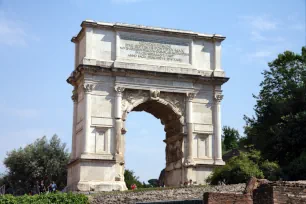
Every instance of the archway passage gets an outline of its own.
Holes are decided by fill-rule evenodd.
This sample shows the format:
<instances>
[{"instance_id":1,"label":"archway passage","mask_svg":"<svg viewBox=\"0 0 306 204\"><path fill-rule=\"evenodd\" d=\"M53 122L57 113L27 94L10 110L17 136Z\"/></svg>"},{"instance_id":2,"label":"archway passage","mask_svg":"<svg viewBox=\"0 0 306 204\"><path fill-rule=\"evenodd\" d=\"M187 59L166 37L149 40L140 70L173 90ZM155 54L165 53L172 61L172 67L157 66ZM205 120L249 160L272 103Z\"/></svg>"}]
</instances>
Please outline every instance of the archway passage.
<instances>
[{"instance_id":1,"label":"archway passage","mask_svg":"<svg viewBox=\"0 0 306 204\"><path fill-rule=\"evenodd\" d=\"M172 105L166 105L158 99L156 100L148 100L134 107L131 111L135 111L137 112L144 111L152 115L158 119L160 119L162 125L164 125L165 136L163 141L165 142L166 146L165 151L166 159L166 165L162 174L160 174L159 179L160 185L173 186L178 186L183 180L182 176L183 170L182 166L183 152L183 141L184 137L183 130L183 125L181 115L177 114L173 109ZM150 159L150 157L147 158Z\"/></svg>"},{"instance_id":2,"label":"archway passage","mask_svg":"<svg viewBox=\"0 0 306 204\"><path fill-rule=\"evenodd\" d=\"M158 102L158 100L151 100L143 103L139 105L132 109L132 111L144 111L149 113L156 117L158 119L160 119L162 124L165 125L166 138L168 138L172 136L178 136L181 132L182 134L183 127L180 120L181 117L174 112L171 108L171 107Z\"/></svg>"},{"instance_id":3,"label":"archway passage","mask_svg":"<svg viewBox=\"0 0 306 204\"><path fill-rule=\"evenodd\" d=\"M160 122L160 120L156 119L153 115L144 111L140 112L132 111L134 112L129 113L126 123L127 132L125 135L125 169L132 170L142 183L143 182L148 183L148 180L153 179L158 179L161 171L165 168L165 149L166 145L163 141L165 138L164 126ZM127 184L127 187L131 186Z\"/></svg>"}]
</instances>

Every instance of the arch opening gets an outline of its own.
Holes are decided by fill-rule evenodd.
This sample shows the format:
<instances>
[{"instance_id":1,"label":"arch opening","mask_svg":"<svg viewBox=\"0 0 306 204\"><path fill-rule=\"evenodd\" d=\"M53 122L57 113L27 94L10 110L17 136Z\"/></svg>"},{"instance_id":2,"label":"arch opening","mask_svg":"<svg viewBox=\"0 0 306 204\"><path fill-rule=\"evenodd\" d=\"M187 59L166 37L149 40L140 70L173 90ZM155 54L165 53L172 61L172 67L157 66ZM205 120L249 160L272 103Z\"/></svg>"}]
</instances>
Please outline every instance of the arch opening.
<instances>
[{"instance_id":1,"label":"arch opening","mask_svg":"<svg viewBox=\"0 0 306 204\"><path fill-rule=\"evenodd\" d=\"M169 186L177 186L181 184L183 180L182 168L183 150L183 144L184 136L183 129L182 116L176 112L174 110L172 106L168 104L162 103L162 101L156 100L148 100L134 106L129 112L141 112L143 111L154 116L155 118L159 119L161 123L164 127L165 136L163 141L165 144L165 149L159 151L165 151L165 165L163 170L159 176L159 184ZM126 125L125 121L129 118L126 112L124 119L124 132L126 132L125 125ZM150 157L154 157L154 155L148 155L148 160Z\"/></svg>"},{"instance_id":2,"label":"arch opening","mask_svg":"<svg viewBox=\"0 0 306 204\"><path fill-rule=\"evenodd\" d=\"M149 183L148 182L149 179L158 179L161 171L165 168L165 149L166 145L163 141L165 138L164 126L152 115L146 112L138 112L134 111L128 114L128 119L126 122L127 133L125 135L125 168L129 170L133 170L138 177L141 182Z\"/></svg>"}]
</instances>

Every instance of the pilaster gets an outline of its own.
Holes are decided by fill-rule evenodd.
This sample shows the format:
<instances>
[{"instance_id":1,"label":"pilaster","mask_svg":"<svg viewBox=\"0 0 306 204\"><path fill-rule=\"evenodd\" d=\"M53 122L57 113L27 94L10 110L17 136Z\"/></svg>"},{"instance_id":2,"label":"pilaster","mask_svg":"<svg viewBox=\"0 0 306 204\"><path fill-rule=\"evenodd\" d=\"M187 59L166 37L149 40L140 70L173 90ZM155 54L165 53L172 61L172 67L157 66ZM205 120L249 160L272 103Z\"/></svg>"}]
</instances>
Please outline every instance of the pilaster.
<instances>
[{"instance_id":1,"label":"pilaster","mask_svg":"<svg viewBox=\"0 0 306 204\"><path fill-rule=\"evenodd\" d=\"M223 160L222 159L222 147L221 134L222 130L221 123L221 102L223 98L222 91L220 90L215 90L214 93L214 100L213 117L214 135L214 143L215 147L214 154L215 164L224 164Z\"/></svg>"},{"instance_id":2,"label":"pilaster","mask_svg":"<svg viewBox=\"0 0 306 204\"><path fill-rule=\"evenodd\" d=\"M123 162L123 157L122 138L122 126L123 128L122 113L121 107L122 99L122 95L125 88L117 86L115 88L115 133L116 137L115 142L116 151L115 152L117 160L120 160L120 162Z\"/></svg>"},{"instance_id":3,"label":"pilaster","mask_svg":"<svg viewBox=\"0 0 306 204\"><path fill-rule=\"evenodd\" d=\"M93 89L94 85L85 83L83 86L84 94L84 106L85 104L84 123L84 148L83 153L89 153L89 144L90 136L91 118L91 93Z\"/></svg>"},{"instance_id":4,"label":"pilaster","mask_svg":"<svg viewBox=\"0 0 306 204\"><path fill-rule=\"evenodd\" d=\"M187 93L186 108L186 115L187 133L188 148L187 153L187 160L185 163L186 166L194 164L193 157L193 139L193 110L192 105L193 107L193 102L192 102L196 94L194 93Z\"/></svg>"},{"instance_id":5,"label":"pilaster","mask_svg":"<svg viewBox=\"0 0 306 204\"><path fill-rule=\"evenodd\" d=\"M72 134L72 143L71 154L71 158L69 159L74 160L76 157L76 131L77 115L77 111L78 99L78 95L76 87L73 91L73 96L72 94L71 98L73 102L73 117Z\"/></svg>"}]
</instances>

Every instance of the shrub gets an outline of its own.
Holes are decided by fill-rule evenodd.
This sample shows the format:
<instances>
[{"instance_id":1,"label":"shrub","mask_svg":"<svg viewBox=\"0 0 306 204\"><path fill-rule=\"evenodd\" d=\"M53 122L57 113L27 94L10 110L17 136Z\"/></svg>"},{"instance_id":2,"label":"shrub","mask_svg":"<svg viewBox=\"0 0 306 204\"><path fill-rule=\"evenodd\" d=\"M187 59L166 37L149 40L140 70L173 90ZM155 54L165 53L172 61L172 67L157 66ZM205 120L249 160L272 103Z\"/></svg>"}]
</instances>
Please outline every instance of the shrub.
<instances>
[{"instance_id":1,"label":"shrub","mask_svg":"<svg viewBox=\"0 0 306 204\"><path fill-rule=\"evenodd\" d=\"M137 188L139 188L143 187L141 182L139 181L139 177L136 176L134 172L134 171L126 169L124 173L124 177L126 185L128 189L131 189L131 185L134 184L136 184Z\"/></svg>"},{"instance_id":2,"label":"shrub","mask_svg":"<svg viewBox=\"0 0 306 204\"><path fill-rule=\"evenodd\" d=\"M279 180L281 173L279 165L275 162L271 162L267 160L262 159L260 151L255 150L250 147L246 153L241 151L239 156L232 157L225 166L218 167L214 169L212 175L206 181L214 185L218 184L222 182L226 184L232 184L243 183L247 182L250 177L265 178L271 180Z\"/></svg>"},{"instance_id":3,"label":"shrub","mask_svg":"<svg viewBox=\"0 0 306 204\"><path fill-rule=\"evenodd\" d=\"M214 169L212 174L207 180L207 182L212 183L210 184L216 185L222 182L226 184L230 184L245 183L249 178L253 176L258 178L262 178L264 177L263 173L259 168L258 164L257 164L251 160L250 159L246 153L242 153L238 156L236 156L230 159L227 164L221 167L218 167Z\"/></svg>"},{"instance_id":4,"label":"shrub","mask_svg":"<svg viewBox=\"0 0 306 204\"><path fill-rule=\"evenodd\" d=\"M295 180L306 180L306 151L304 151L300 156L292 161L288 166L284 168L285 175L287 175L287 178L284 179Z\"/></svg>"},{"instance_id":5,"label":"shrub","mask_svg":"<svg viewBox=\"0 0 306 204\"><path fill-rule=\"evenodd\" d=\"M62 193L58 193L52 194L54 193L50 193L48 194L34 195L32 196L28 195L20 196L16 196L8 195L0 196L0 203L3 204L52 204L60 204L64 203L71 204L89 204L88 197L82 194Z\"/></svg>"},{"instance_id":6,"label":"shrub","mask_svg":"<svg viewBox=\"0 0 306 204\"><path fill-rule=\"evenodd\" d=\"M275 162L271 162L267 160L260 164L260 169L261 169L263 173L265 178L269 180L274 181L279 179L281 175L281 171L279 165Z\"/></svg>"}]
</instances>

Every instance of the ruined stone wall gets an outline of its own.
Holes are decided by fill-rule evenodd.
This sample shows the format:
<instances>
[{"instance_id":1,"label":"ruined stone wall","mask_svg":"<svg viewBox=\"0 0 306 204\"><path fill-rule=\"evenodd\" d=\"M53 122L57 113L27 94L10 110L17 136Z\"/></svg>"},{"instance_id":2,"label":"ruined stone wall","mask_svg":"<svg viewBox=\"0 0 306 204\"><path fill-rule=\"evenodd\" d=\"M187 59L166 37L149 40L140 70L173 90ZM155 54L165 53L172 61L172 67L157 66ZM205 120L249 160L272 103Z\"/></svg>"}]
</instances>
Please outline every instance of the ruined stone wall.
<instances>
[{"instance_id":1,"label":"ruined stone wall","mask_svg":"<svg viewBox=\"0 0 306 204\"><path fill-rule=\"evenodd\" d=\"M90 196L91 204L97 204L101 203L106 204L132 204L145 202L164 201L192 200L203 200L203 192L227 192L240 193L241 194L245 187L245 184L236 184L234 185L212 186L197 186L182 188L171 188L173 189L162 188L159 190L150 190L150 189L143 191L110 192L106 193L98 193Z\"/></svg>"},{"instance_id":2,"label":"ruined stone wall","mask_svg":"<svg viewBox=\"0 0 306 204\"><path fill-rule=\"evenodd\" d=\"M105 193L97 194L90 196L91 203L98 204L98 203L113 204L127 204L147 202L164 201L164 202L169 201L203 200L203 204L271 204L284 204L288 203L293 204L306 204L306 184L302 184L298 182L270 182L268 183L260 184L256 189L244 194L241 192L245 192L245 184L214 186L198 186L183 188L176 188L155 190L135 191Z\"/></svg>"},{"instance_id":3,"label":"ruined stone wall","mask_svg":"<svg viewBox=\"0 0 306 204\"><path fill-rule=\"evenodd\" d=\"M267 184L259 186L260 187L253 191L253 203L256 204L263 204L261 203L270 204L274 204L291 203L298 204L302 203L306 203L306 186L305 184L301 184L297 182L275 182L273 183Z\"/></svg>"},{"instance_id":4,"label":"ruined stone wall","mask_svg":"<svg viewBox=\"0 0 306 204\"><path fill-rule=\"evenodd\" d=\"M251 203L258 204L288 204L286 203L295 204L306 204L306 184L299 182L270 182L265 179L266 183L260 183L265 180L261 179L257 180L256 178L252 178L248 183L246 189L243 194L232 193L226 192L227 193L212 192L208 192L204 193L204 204L220 204L218 203L227 204L253 204Z\"/></svg>"},{"instance_id":5,"label":"ruined stone wall","mask_svg":"<svg viewBox=\"0 0 306 204\"><path fill-rule=\"evenodd\" d=\"M222 203L223 204L251 204L253 203L252 199L250 195L233 193L219 193L211 192L207 192L205 193L204 194L204 204L218 204Z\"/></svg>"}]
</instances>

